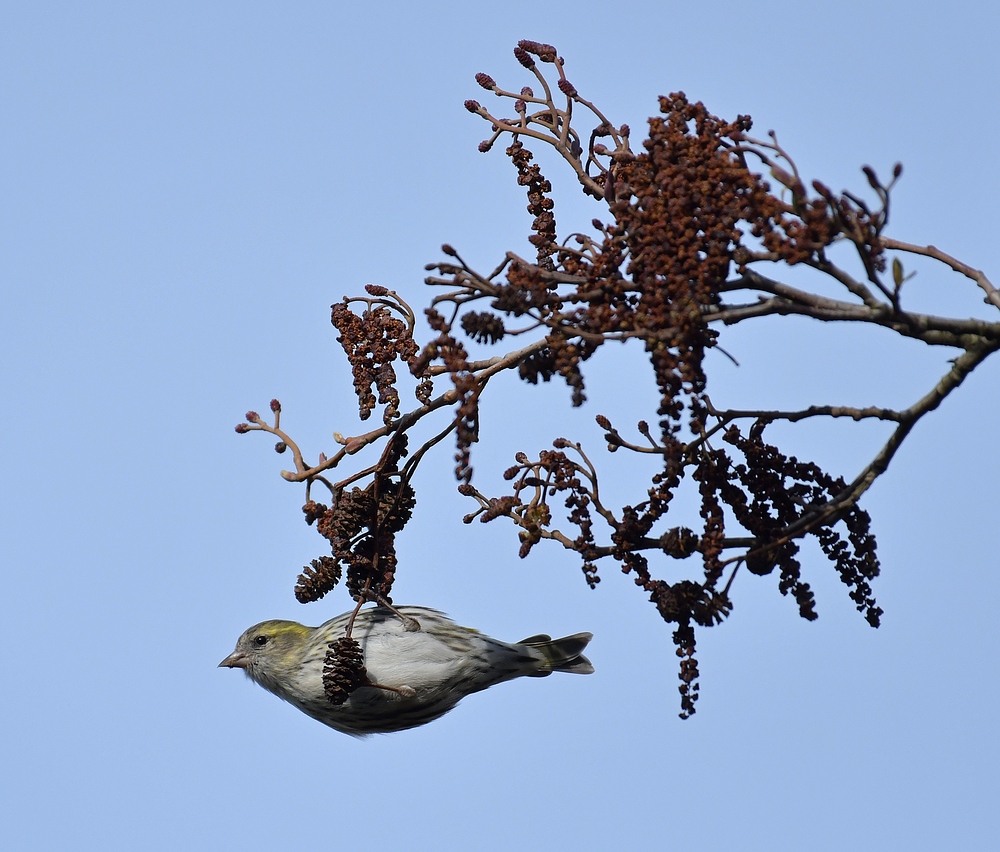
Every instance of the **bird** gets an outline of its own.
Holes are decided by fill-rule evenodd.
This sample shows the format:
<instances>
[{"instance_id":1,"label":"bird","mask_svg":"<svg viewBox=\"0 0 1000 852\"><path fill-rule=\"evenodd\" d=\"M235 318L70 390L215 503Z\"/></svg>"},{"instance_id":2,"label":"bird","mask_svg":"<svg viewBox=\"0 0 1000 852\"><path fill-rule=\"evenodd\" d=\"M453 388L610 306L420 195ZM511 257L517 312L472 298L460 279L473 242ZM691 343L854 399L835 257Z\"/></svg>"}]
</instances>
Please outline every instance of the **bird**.
<instances>
[{"instance_id":1,"label":"bird","mask_svg":"<svg viewBox=\"0 0 1000 852\"><path fill-rule=\"evenodd\" d=\"M442 717L468 695L521 676L544 677L555 671L586 674L595 670L583 653L593 634L585 632L554 640L542 633L511 644L496 640L472 628L462 627L438 610L419 606L388 607L383 605L340 615L315 628L285 620L268 620L250 627L240 637L233 652L220 663L220 667L241 668L250 679L309 716L338 731L357 737L415 728ZM333 704L324 688L324 664L330 644L345 636L353 615L352 637L360 644L367 676L363 684L352 690L341 705Z\"/></svg>"}]
</instances>

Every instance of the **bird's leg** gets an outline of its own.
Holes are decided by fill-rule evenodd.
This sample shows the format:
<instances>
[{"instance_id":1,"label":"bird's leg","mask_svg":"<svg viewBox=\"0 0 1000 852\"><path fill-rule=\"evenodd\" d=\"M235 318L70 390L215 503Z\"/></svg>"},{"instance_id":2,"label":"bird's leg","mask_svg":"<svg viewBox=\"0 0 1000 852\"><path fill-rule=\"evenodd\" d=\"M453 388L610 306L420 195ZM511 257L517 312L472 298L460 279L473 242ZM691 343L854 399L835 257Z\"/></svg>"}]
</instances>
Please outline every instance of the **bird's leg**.
<instances>
[{"instance_id":1,"label":"bird's leg","mask_svg":"<svg viewBox=\"0 0 1000 852\"><path fill-rule=\"evenodd\" d=\"M416 692L413 688L407 685L395 687L376 683L368 682L365 686L395 693L404 698L410 698L415 696Z\"/></svg>"},{"instance_id":2,"label":"bird's leg","mask_svg":"<svg viewBox=\"0 0 1000 852\"><path fill-rule=\"evenodd\" d=\"M403 623L405 632L416 632L421 630L421 625L415 618L405 615L393 606L380 594L376 590L366 589L365 594L368 599L387 609L400 618Z\"/></svg>"}]
</instances>

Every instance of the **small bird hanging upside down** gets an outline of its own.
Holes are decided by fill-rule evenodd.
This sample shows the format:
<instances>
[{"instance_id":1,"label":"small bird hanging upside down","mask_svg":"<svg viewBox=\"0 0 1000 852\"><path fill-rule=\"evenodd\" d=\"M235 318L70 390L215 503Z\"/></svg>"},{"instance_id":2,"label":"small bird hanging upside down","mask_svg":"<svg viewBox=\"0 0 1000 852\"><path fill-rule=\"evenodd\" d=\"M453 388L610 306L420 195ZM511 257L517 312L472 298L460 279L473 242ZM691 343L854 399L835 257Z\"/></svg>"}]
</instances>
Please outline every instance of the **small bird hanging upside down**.
<instances>
[{"instance_id":1,"label":"small bird hanging upside down","mask_svg":"<svg viewBox=\"0 0 1000 852\"><path fill-rule=\"evenodd\" d=\"M583 653L593 634L581 633L555 640L546 635L532 636L518 643L506 643L458 625L437 610L409 605L391 609L382 606L358 611L351 634L361 647L369 683L352 690L344 703L336 706L328 699L323 682L324 664L330 643L344 637L352 613L341 615L316 628L281 620L266 621L249 628L238 640L235 651L223 660L219 667L242 668L249 678L310 716L339 731L356 736L397 731L419 726L443 716L467 695L520 676L544 677L555 671L589 674L595 670Z\"/></svg>"}]
</instances>

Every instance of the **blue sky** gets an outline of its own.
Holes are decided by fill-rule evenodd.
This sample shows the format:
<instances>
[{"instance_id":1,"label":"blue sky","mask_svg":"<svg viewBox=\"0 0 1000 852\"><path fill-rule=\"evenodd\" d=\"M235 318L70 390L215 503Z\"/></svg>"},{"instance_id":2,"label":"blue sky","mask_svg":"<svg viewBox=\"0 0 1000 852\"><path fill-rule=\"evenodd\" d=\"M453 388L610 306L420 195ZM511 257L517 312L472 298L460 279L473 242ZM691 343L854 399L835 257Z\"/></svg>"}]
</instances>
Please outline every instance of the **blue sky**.
<instances>
[{"instance_id":1,"label":"blue sky","mask_svg":"<svg viewBox=\"0 0 1000 852\"><path fill-rule=\"evenodd\" d=\"M509 52L520 37L556 43L574 85L637 135L660 94L681 90L722 116L751 113L761 134L773 127L804 173L837 188L863 188L862 163L885 173L904 162L889 235L939 246L996 278L998 11L985 3L746 4L580 3L218 3L8 3L0 13L0 334L3 417L0 613L7 628L0 721L0 846L12 849L267 849L396 845L415 850L530 848L875 849L989 849L997 836L997 639L1000 358L985 363L911 438L865 501L881 544L883 628L870 630L817 550L803 560L821 618L806 624L770 578L738 578L732 619L699 637L703 695L693 720L677 719L676 663L668 629L628 580L609 567L597 591L587 590L573 555L541 547L521 563L512 527L463 524L445 446L423 465L416 518L401 541L396 601L434 606L501 639L592 630L595 676L521 680L470 698L448 717L419 730L359 742L326 729L217 664L248 625L275 616L317 624L349 607L343 590L305 609L291 595L296 574L323 544L300 520L301 490L282 481L269 440L232 432L244 411L281 398L284 424L314 456L358 427L349 374L329 323L329 304L373 281L396 289L418 307L429 298L422 271L448 241L477 267L491 267L507 248L526 251L529 217L502 150L475 151L487 128L461 107L481 69L514 88L528 82ZM725 330L721 343L740 360L709 363L714 400L906 405L928 389L952 355L878 334L799 322ZM595 358L588 406L572 412L567 390L497 382L479 450L476 482L487 491L517 449L538 450L560 434L601 447L596 412L627 424L648 415L654 389L638 352L621 348ZM788 448L850 478L885 433L839 425L787 431ZM916 309L992 318L978 291L963 278L918 263L907 293ZM599 211L552 160L542 161L556 186L560 232L582 229ZM624 503L636 481L627 470L606 485Z\"/></svg>"}]
</instances>

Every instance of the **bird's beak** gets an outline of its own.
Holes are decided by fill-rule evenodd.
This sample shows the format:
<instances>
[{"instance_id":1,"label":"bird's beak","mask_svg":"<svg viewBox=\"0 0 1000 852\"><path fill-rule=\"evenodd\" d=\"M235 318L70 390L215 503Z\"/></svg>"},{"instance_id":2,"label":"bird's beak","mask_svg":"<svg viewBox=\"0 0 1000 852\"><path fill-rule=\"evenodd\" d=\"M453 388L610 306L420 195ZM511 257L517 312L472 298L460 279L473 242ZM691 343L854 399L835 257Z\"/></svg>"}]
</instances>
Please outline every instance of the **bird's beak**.
<instances>
[{"instance_id":1,"label":"bird's beak","mask_svg":"<svg viewBox=\"0 0 1000 852\"><path fill-rule=\"evenodd\" d=\"M246 669L250 662L243 652L235 651L219 663L219 667L227 667L232 668L236 667Z\"/></svg>"}]
</instances>

